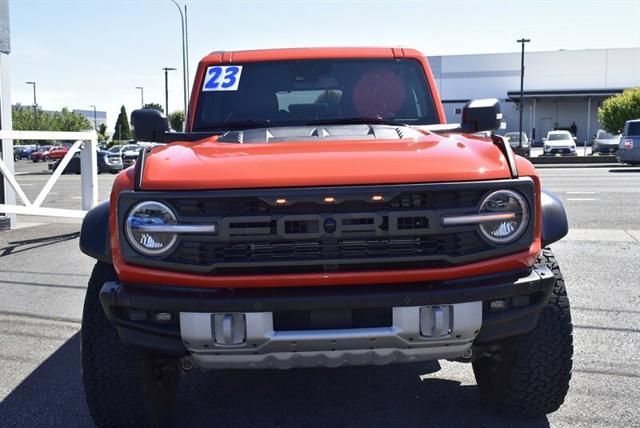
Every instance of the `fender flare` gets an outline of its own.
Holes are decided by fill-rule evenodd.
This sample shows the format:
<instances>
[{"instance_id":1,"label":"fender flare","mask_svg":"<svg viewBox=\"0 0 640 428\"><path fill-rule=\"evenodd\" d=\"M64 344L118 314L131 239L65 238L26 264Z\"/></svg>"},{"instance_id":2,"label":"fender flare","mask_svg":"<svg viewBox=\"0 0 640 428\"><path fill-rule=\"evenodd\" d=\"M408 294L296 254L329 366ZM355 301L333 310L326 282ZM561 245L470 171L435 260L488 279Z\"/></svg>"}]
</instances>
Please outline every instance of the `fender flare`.
<instances>
[{"instance_id":1,"label":"fender flare","mask_svg":"<svg viewBox=\"0 0 640 428\"><path fill-rule=\"evenodd\" d=\"M542 239L542 246L544 247L563 238L568 232L568 222L565 209L559 197L553 193L542 189L541 195Z\"/></svg>"},{"instance_id":2,"label":"fender flare","mask_svg":"<svg viewBox=\"0 0 640 428\"><path fill-rule=\"evenodd\" d=\"M93 258L110 264L112 260L109 227L109 202L107 201L98 205L89 211L83 220L81 229L79 246L81 251L85 254Z\"/></svg>"}]
</instances>

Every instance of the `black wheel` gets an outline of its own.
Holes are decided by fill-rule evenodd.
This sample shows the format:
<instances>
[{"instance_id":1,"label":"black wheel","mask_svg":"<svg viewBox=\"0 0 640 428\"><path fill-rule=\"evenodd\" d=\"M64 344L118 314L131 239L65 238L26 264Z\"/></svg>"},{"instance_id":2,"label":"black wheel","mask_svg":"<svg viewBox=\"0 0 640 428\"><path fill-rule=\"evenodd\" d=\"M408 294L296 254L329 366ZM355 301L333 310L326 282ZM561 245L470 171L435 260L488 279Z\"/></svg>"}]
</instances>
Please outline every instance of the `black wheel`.
<instances>
[{"instance_id":1,"label":"black wheel","mask_svg":"<svg viewBox=\"0 0 640 428\"><path fill-rule=\"evenodd\" d=\"M81 335L81 354L83 383L88 407L97 427L118 427L163 426L167 421L174 404L179 376L177 361L170 359L164 359L125 347L119 338L115 329L107 319L98 298L98 293L104 282L118 280L112 265L99 261L95 266L90 279L84 304Z\"/></svg>"},{"instance_id":2,"label":"black wheel","mask_svg":"<svg viewBox=\"0 0 640 428\"><path fill-rule=\"evenodd\" d=\"M557 263L550 249L544 248L537 262L547 266L554 272L555 282L553 292L548 303L542 310L536 327L530 333L514 337L500 342L500 352L492 357L480 358L472 363L476 379L482 398L498 412L513 416L528 417L544 415L556 411L563 402L568 391L571 376L573 348L570 309L563 278Z\"/></svg>"}]
</instances>

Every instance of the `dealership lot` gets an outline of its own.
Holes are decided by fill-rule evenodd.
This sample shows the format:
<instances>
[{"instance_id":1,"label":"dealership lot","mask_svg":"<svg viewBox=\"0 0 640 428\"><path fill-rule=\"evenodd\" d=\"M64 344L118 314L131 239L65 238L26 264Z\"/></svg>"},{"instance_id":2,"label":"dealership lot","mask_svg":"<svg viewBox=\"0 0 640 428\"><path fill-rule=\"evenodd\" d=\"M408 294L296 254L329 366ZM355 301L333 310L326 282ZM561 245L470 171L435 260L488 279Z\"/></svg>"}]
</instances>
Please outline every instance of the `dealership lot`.
<instances>
[{"instance_id":1,"label":"dealership lot","mask_svg":"<svg viewBox=\"0 0 640 428\"><path fill-rule=\"evenodd\" d=\"M557 193L566 205L571 228L570 236L552 246L565 274L573 309L575 346L574 375L566 404L550 417L520 422L525 426L636 426L640 424L640 388L640 320L638 279L640 272L640 168L612 168L540 168L543 186ZM271 372L210 372L203 376L186 376L182 383L174 425L205 425L214 420L221 426L512 426L515 422L494 416L482 408L470 365L442 362L440 371L432 364ZM78 252L79 221L20 217L20 229L0 233L0 411L3 426L91 426L80 380L78 332L84 291L94 261ZM80 208L80 176L63 176L45 202L45 207ZM18 180L29 197L33 199L49 177L44 164L20 161ZM115 175L99 175L99 199L106 199Z\"/></svg>"}]
</instances>

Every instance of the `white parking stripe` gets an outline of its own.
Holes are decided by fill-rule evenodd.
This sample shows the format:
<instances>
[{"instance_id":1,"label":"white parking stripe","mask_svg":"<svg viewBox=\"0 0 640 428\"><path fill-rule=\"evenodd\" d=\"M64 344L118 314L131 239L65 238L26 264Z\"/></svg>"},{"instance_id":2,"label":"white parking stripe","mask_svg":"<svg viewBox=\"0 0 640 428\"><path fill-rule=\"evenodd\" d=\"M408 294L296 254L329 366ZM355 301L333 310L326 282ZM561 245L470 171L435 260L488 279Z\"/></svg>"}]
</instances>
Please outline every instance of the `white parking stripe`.
<instances>
[{"instance_id":1,"label":"white parking stripe","mask_svg":"<svg viewBox=\"0 0 640 428\"><path fill-rule=\"evenodd\" d=\"M598 199L592 198L567 198L568 201L594 201Z\"/></svg>"},{"instance_id":2,"label":"white parking stripe","mask_svg":"<svg viewBox=\"0 0 640 428\"><path fill-rule=\"evenodd\" d=\"M588 191L568 191L565 193L570 194L577 194L575 195L582 194L595 194L598 192Z\"/></svg>"}]
</instances>

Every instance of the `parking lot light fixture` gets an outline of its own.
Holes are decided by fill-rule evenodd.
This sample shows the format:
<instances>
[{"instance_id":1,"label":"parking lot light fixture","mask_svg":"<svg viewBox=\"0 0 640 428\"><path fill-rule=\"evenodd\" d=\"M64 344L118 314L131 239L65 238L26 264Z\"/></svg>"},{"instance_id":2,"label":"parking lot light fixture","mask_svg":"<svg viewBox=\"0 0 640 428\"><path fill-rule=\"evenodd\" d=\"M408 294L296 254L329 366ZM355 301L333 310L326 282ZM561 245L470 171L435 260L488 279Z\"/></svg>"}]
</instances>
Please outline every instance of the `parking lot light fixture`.
<instances>
[{"instance_id":1,"label":"parking lot light fixture","mask_svg":"<svg viewBox=\"0 0 640 428\"><path fill-rule=\"evenodd\" d=\"M140 86L136 86L136 89L140 90L141 102L141 108L144 108L144 87Z\"/></svg>"},{"instance_id":2,"label":"parking lot light fixture","mask_svg":"<svg viewBox=\"0 0 640 428\"><path fill-rule=\"evenodd\" d=\"M519 146L522 147L522 132L523 110L524 105L523 100L523 93L524 71L524 56L525 44L530 42L530 39L523 38L516 41L522 45L521 54L521 71L520 88L519 111Z\"/></svg>"},{"instance_id":3,"label":"parking lot light fixture","mask_svg":"<svg viewBox=\"0 0 640 428\"><path fill-rule=\"evenodd\" d=\"M96 106L94 105L90 105L89 107L93 108L94 125L94 129L97 133L97 121Z\"/></svg>"},{"instance_id":4,"label":"parking lot light fixture","mask_svg":"<svg viewBox=\"0 0 640 428\"><path fill-rule=\"evenodd\" d=\"M165 114L169 115L168 102L168 72L171 71L175 71L176 69L177 68L165 67L162 69L164 70L165 78Z\"/></svg>"}]
</instances>

